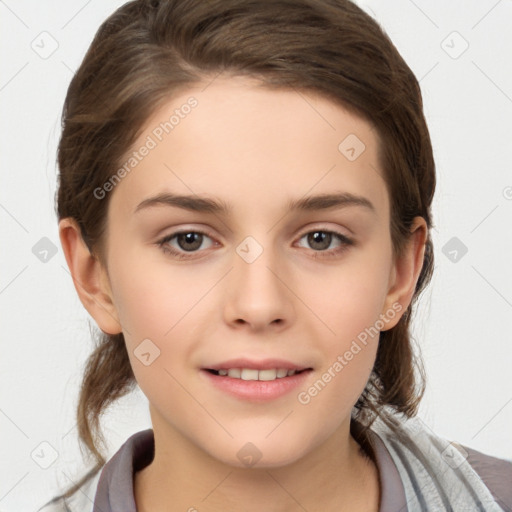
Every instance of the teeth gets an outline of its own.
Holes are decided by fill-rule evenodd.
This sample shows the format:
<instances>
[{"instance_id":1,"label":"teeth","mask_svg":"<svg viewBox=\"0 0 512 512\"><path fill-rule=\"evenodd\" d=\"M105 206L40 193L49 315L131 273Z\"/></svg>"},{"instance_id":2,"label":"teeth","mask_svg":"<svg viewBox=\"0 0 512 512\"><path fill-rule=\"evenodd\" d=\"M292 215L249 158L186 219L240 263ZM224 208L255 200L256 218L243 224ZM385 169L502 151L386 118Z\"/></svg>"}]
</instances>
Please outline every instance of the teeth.
<instances>
[{"instance_id":1,"label":"teeth","mask_svg":"<svg viewBox=\"0 0 512 512\"><path fill-rule=\"evenodd\" d=\"M265 370L260 370L258 373L258 380L264 381L268 381L275 380L277 377L277 370L275 369L269 369Z\"/></svg>"},{"instance_id":2,"label":"teeth","mask_svg":"<svg viewBox=\"0 0 512 512\"><path fill-rule=\"evenodd\" d=\"M278 369L268 369L262 370L243 368L233 368L229 369L220 369L216 372L221 376L226 376L247 381L251 380L272 381L277 379L295 375L298 371L294 370L289 370L280 368Z\"/></svg>"},{"instance_id":3,"label":"teeth","mask_svg":"<svg viewBox=\"0 0 512 512\"><path fill-rule=\"evenodd\" d=\"M242 369L241 372L241 379L244 380L259 380L258 375L259 373L257 369Z\"/></svg>"}]
</instances>

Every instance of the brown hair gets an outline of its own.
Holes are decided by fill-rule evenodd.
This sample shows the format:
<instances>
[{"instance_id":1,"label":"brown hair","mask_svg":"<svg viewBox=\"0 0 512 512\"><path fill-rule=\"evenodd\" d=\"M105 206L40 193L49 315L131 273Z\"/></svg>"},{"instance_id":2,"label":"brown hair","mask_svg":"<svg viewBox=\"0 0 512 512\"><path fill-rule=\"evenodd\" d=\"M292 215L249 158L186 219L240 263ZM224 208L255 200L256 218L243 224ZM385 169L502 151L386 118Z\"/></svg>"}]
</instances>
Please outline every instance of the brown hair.
<instances>
[{"instance_id":1,"label":"brown hair","mask_svg":"<svg viewBox=\"0 0 512 512\"><path fill-rule=\"evenodd\" d=\"M367 120L376 129L379 139L379 157L391 202L391 235L394 253L398 256L407 241L414 216L423 216L429 229L423 265L412 302L395 327L381 333L376 362L366 388L354 408L355 419L373 418L389 406L409 417L414 415L424 390L424 372L412 349L409 327L414 303L431 278L433 263L431 204L435 188L435 166L430 138L424 115L420 87L413 73L378 23L349 0L134 0L123 5L102 24L69 86L62 114L62 134L58 148L59 186L57 196L58 219L71 217L76 220L89 250L102 261L108 199L98 200L93 192L111 178L153 112L173 95L200 81L210 80L220 73L258 78L267 88L292 89L319 94ZM97 469L106 462L97 444L102 440L99 422L101 413L114 401L131 390L135 383L122 333L114 336L99 334L97 346L87 361L80 393L77 416L79 437L94 457ZM85 478L65 494L70 495Z\"/></svg>"}]
</instances>

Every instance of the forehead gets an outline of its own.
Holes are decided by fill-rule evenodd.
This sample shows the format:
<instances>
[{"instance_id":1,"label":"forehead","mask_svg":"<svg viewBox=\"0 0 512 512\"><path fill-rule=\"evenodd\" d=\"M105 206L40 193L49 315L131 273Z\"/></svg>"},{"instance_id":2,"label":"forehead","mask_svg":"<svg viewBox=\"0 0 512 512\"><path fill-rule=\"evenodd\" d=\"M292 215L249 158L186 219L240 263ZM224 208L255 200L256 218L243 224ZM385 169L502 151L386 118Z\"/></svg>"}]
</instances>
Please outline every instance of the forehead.
<instances>
[{"instance_id":1,"label":"forehead","mask_svg":"<svg viewBox=\"0 0 512 512\"><path fill-rule=\"evenodd\" d=\"M384 214L389 206L383 174L378 162L378 137L371 124L322 96L297 90L269 89L253 79L242 77L218 77L211 82L198 84L175 95L153 113L146 123L140 136L127 153L122 164L127 172L113 192L113 208L122 208L123 215L131 215L142 199L164 191L180 194L208 195L223 199L237 211L257 208L261 212L263 206L276 210L303 196L337 191L366 196Z\"/></svg>"}]
</instances>

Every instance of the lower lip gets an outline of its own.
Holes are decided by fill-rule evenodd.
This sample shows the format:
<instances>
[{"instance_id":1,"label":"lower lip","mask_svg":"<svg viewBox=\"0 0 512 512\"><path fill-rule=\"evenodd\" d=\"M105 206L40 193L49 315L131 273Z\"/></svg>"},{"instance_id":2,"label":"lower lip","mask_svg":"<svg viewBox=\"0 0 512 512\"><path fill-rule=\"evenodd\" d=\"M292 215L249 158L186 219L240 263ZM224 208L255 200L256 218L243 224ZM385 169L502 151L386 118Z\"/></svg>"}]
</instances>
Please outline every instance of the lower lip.
<instances>
[{"instance_id":1,"label":"lower lip","mask_svg":"<svg viewBox=\"0 0 512 512\"><path fill-rule=\"evenodd\" d=\"M242 380L214 374L206 370L201 370L201 373L206 376L210 383L222 391L240 399L258 402L264 402L276 399L292 391L300 386L313 370L306 370L298 374L281 378L277 378L271 381Z\"/></svg>"}]
</instances>

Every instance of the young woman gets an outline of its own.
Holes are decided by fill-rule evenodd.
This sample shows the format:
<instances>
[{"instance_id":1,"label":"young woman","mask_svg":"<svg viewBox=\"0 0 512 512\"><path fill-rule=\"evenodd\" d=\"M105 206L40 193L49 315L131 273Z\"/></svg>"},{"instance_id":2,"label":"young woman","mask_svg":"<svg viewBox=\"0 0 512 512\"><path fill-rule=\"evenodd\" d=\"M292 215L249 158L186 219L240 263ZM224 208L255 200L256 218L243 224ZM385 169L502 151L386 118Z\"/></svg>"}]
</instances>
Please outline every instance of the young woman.
<instances>
[{"instance_id":1,"label":"young woman","mask_svg":"<svg viewBox=\"0 0 512 512\"><path fill-rule=\"evenodd\" d=\"M414 418L423 390L423 377L411 347L409 331L413 305L432 276L431 205L435 188L435 167L418 81L378 24L349 0L135 0L124 5L103 23L69 87L63 114L63 129L58 154L60 172L57 202L61 242L80 300L103 332L85 370L78 408L79 436L96 459L96 465L82 480L40 510L93 512L258 511L500 511L512 509L512 464L444 440ZM101 452L100 416L105 407L138 385L149 400L152 428L133 435L107 463Z\"/></svg>"}]
</instances>

